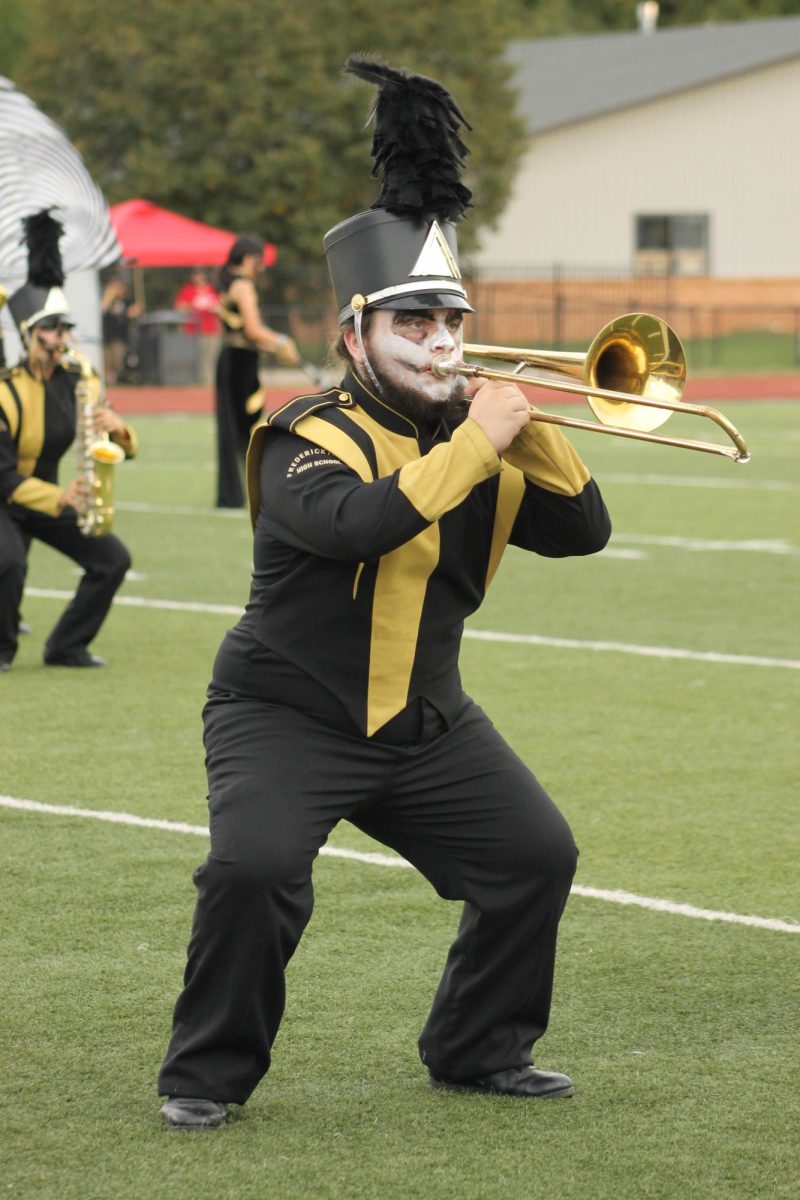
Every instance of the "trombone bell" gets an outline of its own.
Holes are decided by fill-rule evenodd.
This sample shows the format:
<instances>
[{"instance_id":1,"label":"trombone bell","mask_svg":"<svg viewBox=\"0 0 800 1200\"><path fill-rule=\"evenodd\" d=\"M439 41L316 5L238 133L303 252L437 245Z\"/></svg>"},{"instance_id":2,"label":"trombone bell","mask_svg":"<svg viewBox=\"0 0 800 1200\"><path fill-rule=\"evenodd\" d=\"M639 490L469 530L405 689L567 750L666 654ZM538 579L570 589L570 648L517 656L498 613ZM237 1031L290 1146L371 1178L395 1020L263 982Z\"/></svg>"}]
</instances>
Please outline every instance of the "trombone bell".
<instances>
[{"instance_id":1,"label":"trombone bell","mask_svg":"<svg viewBox=\"0 0 800 1200\"><path fill-rule=\"evenodd\" d=\"M627 314L619 317L604 327L593 340L584 358L584 376L587 387L586 399L598 420L603 424L646 432L659 428L669 417L671 410L636 404L635 397L641 397L653 401L679 403L682 399L686 377L686 362L681 343L672 329L661 319L648 314ZM591 394L591 387L629 394L630 401L614 400Z\"/></svg>"},{"instance_id":2,"label":"trombone bell","mask_svg":"<svg viewBox=\"0 0 800 1200\"><path fill-rule=\"evenodd\" d=\"M437 378L459 375L512 382L584 396L600 424L546 413L532 406L531 420L727 456L739 464L750 460L750 452L740 433L726 417L708 406L688 404L682 400L686 377L685 355L677 335L663 320L648 314L628 314L617 318L600 331L585 354L565 351L543 351L473 344L463 345L464 354L515 365L513 370L454 360L450 354L439 354L430 367ZM734 447L693 440L669 438L653 433L674 411L709 418L728 435ZM526 368L539 368L543 373L536 375L523 374Z\"/></svg>"}]
</instances>

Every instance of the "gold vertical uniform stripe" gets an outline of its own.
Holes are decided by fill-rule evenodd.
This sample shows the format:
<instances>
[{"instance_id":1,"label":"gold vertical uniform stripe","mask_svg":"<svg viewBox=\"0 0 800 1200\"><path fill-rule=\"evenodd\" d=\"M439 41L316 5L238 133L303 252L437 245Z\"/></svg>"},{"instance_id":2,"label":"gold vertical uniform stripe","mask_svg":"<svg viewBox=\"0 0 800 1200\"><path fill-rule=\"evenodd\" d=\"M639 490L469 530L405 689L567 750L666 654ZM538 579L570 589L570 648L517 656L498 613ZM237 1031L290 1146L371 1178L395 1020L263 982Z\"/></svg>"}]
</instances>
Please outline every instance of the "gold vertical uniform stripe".
<instances>
[{"instance_id":1,"label":"gold vertical uniform stripe","mask_svg":"<svg viewBox=\"0 0 800 1200\"><path fill-rule=\"evenodd\" d=\"M428 582L439 561L440 539L438 524L432 523L409 541L381 557L374 586L367 703L367 737L371 736L406 706ZM357 411L347 412L348 418L368 432L375 449L379 477L384 477L404 468L410 455L419 453L416 439L391 433Z\"/></svg>"},{"instance_id":2,"label":"gold vertical uniform stripe","mask_svg":"<svg viewBox=\"0 0 800 1200\"><path fill-rule=\"evenodd\" d=\"M513 469L505 469L502 474L499 483L496 511L484 590L487 590L499 566L503 554L507 546L513 525L521 505L525 488L525 478L520 471Z\"/></svg>"},{"instance_id":3,"label":"gold vertical uniform stripe","mask_svg":"<svg viewBox=\"0 0 800 1200\"><path fill-rule=\"evenodd\" d=\"M13 439L16 437L18 426L18 413L16 403L9 389L0 382L0 417L1 415Z\"/></svg>"},{"instance_id":4,"label":"gold vertical uniform stripe","mask_svg":"<svg viewBox=\"0 0 800 1200\"><path fill-rule=\"evenodd\" d=\"M32 473L42 449L45 431L44 424L45 398L44 386L26 373L21 371L14 376L14 383L21 400L22 420L18 443L18 473L28 476Z\"/></svg>"},{"instance_id":5,"label":"gold vertical uniform stripe","mask_svg":"<svg viewBox=\"0 0 800 1200\"><path fill-rule=\"evenodd\" d=\"M367 736L371 736L406 706L428 581L438 562L440 543L438 526L434 523L406 543L381 557L374 584L367 700ZM347 418L367 432L374 446L378 477L383 478L404 467L410 455L418 453L417 439L391 433L357 410L346 412ZM309 416L298 423L295 432L328 450L352 469L367 483L373 479L372 471L362 451L348 435L320 418Z\"/></svg>"},{"instance_id":6,"label":"gold vertical uniform stripe","mask_svg":"<svg viewBox=\"0 0 800 1200\"><path fill-rule=\"evenodd\" d=\"M23 370L15 370L11 375L20 398L22 414L18 445L17 471L26 477L9 496L7 500L52 516L57 516L61 510L60 500L62 489L57 485L49 483L32 476L42 449L45 433L45 387ZM10 393L4 389L3 409L13 416L12 432L16 432L16 405Z\"/></svg>"}]
</instances>

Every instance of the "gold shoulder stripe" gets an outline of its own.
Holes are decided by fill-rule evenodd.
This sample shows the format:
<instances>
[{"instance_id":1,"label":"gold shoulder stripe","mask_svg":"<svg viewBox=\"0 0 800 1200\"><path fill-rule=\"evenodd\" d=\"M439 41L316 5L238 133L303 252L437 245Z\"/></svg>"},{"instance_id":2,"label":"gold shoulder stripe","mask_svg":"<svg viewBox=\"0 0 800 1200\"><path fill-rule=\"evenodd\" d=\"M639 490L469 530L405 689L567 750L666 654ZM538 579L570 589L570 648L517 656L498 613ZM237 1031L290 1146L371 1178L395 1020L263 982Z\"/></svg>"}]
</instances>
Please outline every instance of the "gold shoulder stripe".
<instances>
[{"instance_id":1,"label":"gold shoulder stripe","mask_svg":"<svg viewBox=\"0 0 800 1200\"><path fill-rule=\"evenodd\" d=\"M354 403L351 394L337 388L332 388L323 394L318 392L296 396L278 408L265 415L265 421L267 425L293 430L295 423L307 415L326 407L351 407Z\"/></svg>"},{"instance_id":2,"label":"gold shoulder stripe","mask_svg":"<svg viewBox=\"0 0 800 1200\"><path fill-rule=\"evenodd\" d=\"M246 456L245 470L251 526L254 531L261 501L260 482L260 464L263 451L264 440L269 429L268 421L264 420L253 427Z\"/></svg>"},{"instance_id":3,"label":"gold shoulder stripe","mask_svg":"<svg viewBox=\"0 0 800 1200\"><path fill-rule=\"evenodd\" d=\"M358 474L364 483L373 481L373 473L364 453L346 432L318 417L310 415L297 422L292 428L295 433L328 451Z\"/></svg>"},{"instance_id":4,"label":"gold shoulder stripe","mask_svg":"<svg viewBox=\"0 0 800 1200\"><path fill-rule=\"evenodd\" d=\"M364 482L372 481L373 474L365 455L347 434L312 412L291 423L292 431L330 452L358 474ZM255 426L252 432L246 458L246 477L251 525L254 530L261 501L260 468L264 440L272 424L272 420L277 414L273 413ZM330 407L330 399L316 407ZM349 393L337 393L351 401ZM291 405L286 405L281 411L285 411Z\"/></svg>"}]
</instances>

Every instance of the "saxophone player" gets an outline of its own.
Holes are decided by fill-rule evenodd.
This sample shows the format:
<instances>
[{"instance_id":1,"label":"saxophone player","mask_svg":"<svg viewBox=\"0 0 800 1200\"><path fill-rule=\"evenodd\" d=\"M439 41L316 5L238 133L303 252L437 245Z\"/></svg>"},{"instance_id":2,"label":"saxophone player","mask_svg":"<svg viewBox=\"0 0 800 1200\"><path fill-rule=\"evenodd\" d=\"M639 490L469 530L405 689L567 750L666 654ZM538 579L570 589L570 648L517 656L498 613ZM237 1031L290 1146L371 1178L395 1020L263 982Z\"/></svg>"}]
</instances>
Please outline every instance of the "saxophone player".
<instances>
[{"instance_id":1,"label":"saxophone player","mask_svg":"<svg viewBox=\"0 0 800 1200\"><path fill-rule=\"evenodd\" d=\"M64 278L58 247L62 226L47 211L25 219L29 264L28 281L7 300L23 345L23 357L15 367L0 371L0 671L8 671L17 651L19 612L31 540L38 539L73 560L84 572L74 596L47 637L44 648L45 665L95 669L106 665L104 660L90 652L89 645L96 636L132 561L125 545L111 533L101 537L85 537L79 518L89 500L89 484L79 473L65 485L59 482L59 465L75 440L77 419L76 393L82 374L67 355L72 324L68 303L62 288ZM137 449L134 431L111 408L99 407L92 416L95 430L120 446L126 457L132 457Z\"/></svg>"}]
</instances>

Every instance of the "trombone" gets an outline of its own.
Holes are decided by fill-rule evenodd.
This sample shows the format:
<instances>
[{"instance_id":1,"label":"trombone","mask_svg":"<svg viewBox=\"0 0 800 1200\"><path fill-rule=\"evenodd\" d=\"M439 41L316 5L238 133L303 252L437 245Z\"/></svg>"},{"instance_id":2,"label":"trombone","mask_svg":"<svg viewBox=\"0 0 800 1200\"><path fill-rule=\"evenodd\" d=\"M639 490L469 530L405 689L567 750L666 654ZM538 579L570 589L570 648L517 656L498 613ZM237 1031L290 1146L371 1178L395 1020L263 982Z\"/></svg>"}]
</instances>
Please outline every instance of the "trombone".
<instances>
[{"instance_id":1,"label":"trombone","mask_svg":"<svg viewBox=\"0 0 800 1200\"><path fill-rule=\"evenodd\" d=\"M618 317L598 332L586 353L530 350L474 344L464 345L464 354L514 364L513 371L457 361L449 354L440 354L433 362L432 371L439 378L457 375L515 382L584 396L600 424L531 409L531 420L721 455L746 464L751 456L745 441L730 421L711 407L686 403L682 399L686 376L685 354L676 333L662 319L648 314L634 313ZM702 416L715 422L729 437L733 446L653 434L675 412ZM523 375L526 368L538 368L547 374Z\"/></svg>"}]
</instances>

